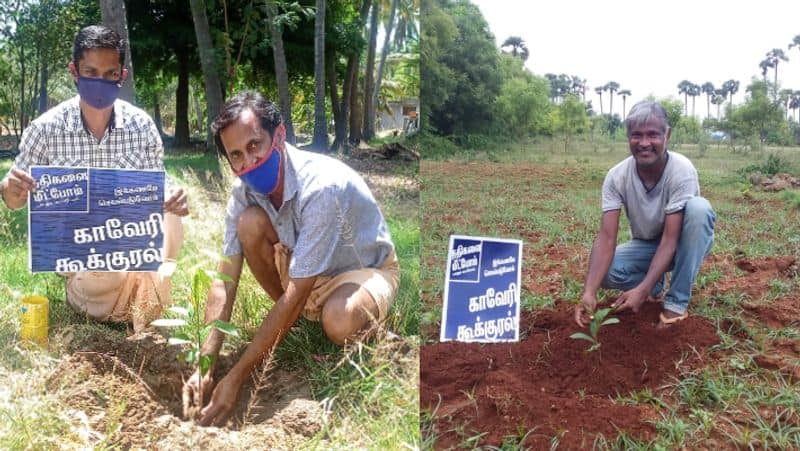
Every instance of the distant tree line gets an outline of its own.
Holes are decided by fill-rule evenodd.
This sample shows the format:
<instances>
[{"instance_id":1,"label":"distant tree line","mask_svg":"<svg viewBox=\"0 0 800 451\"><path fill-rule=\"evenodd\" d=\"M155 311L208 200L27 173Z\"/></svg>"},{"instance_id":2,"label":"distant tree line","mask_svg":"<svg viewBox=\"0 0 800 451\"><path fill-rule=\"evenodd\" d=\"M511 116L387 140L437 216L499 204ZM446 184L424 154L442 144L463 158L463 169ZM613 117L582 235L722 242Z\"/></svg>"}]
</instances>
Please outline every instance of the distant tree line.
<instances>
[{"instance_id":1,"label":"distant tree line","mask_svg":"<svg viewBox=\"0 0 800 451\"><path fill-rule=\"evenodd\" d=\"M581 76L549 73L539 76L523 66L537 57L522 38L509 35L497 49L495 38L478 7L467 0L432 0L426 4L421 51L421 93L427 136L443 137L457 145L470 147L502 140L541 136L563 139L565 151L574 139L581 136L593 142L599 137L624 139L622 126L632 92L614 80L593 88L599 99L598 112L585 95L593 90ZM779 88L777 73L779 63L788 61L787 53L780 49L772 49L760 64L762 80L754 78L748 86L742 104L734 105L734 95L740 91L740 82L734 79L726 80L717 87L711 81L700 85L687 80L680 81L676 89L683 101L674 98L658 99L670 112L674 144L678 146L684 143L706 144L713 131L724 131L733 150L765 145L795 145L800 143L800 129L797 114L800 109L800 91ZM699 119L696 113L696 98L704 94L706 98L705 118ZM796 46L800 51L800 34L788 45L789 52ZM772 80L766 79L769 68L775 71ZM614 98L622 99L621 115Z\"/></svg>"}]
</instances>

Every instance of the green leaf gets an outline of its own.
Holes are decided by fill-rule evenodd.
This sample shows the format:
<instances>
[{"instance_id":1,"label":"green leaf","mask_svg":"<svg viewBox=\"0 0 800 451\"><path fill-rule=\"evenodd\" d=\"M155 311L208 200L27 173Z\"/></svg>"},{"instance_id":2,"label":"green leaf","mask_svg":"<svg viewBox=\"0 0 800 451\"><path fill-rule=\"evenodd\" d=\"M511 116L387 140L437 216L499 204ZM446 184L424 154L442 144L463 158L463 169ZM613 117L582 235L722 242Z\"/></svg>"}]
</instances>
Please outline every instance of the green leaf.
<instances>
[{"instance_id":1,"label":"green leaf","mask_svg":"<svg viewBox=\"0 0 800 451\"><path fill-rule=\"evenodd\" d=\"M593 343L595 342L594 338L593 338L586 334L581 332L576 332L569 337L572 339L579 339L586 340Z\"/></svg>"},{"instance_id":2,"label":"green leaf","mask_svg":"<svg viewBox=\"0 0 800 451\"><path fill-rule=\"evenodd\" d=\"M192 297L195 305L199 305L202 296L205 295L206 289L210 280L208 276L205 271L198 270L194 272L192 283Z\"/></svg>"},{"instance_id":3,"label":"green leaf","mask_svg":"<svg viewBox=\"0 0 800 451\"><path fill-rule=\"evenodd\" d=\"M604 321L601 325L605 325L616 324L620 322L618 318L613 318L613 317Z\"/></svg>"},{"instance_id":4,"label":"green leaf","mask_svg":"<svg viewBox=\"0 0 800 451\"><path fill-rule=\"evenodd\" d=\"M598 349L600 348L601 344L598 342L596 342L585 351L588 352L593 352Z\"/></svg>"},{"instance_id":5,"label":"green leaf","mask_svg":"<svg viewBox=\"0 0 800 451\"><path fill-rule=\"evenodd\" d=\"M604 308L596 311L593 316L593 320L597 322L598 323L602 323L611 310L610 308Z\"/></svg>"},{"instance_id":6,"label":"green leaf","mask_svg":"<svg viewBox=\"0 0 800 451\"><path fill-rule=\"evenodd\" d=\"M155 320L151 324L152 326L161 327L177 327L186 325L188 323L182 319L167 319L163 318Z\"/></svg>"},{"instance_id":7,"label":"green leaf","mask_svg":"<svg viewBox=\"0 0 800 451\"><path fill-rule=\"evenodd\" d=\"M189 316L189 312L186 308L179 306L172 306L167 309L167 310L181 316L185 317Z\"/></svg>"},{"instance_id":8,"label":"green leaf","mask_svg":"<svg viewBox=\"0 0 800 451\"><path fill-rule=\"evenodd\" d=\"M173 336L168 339L168 345L177 345L190 344L194 342L187 337L187 338L184 338Z\"/></svg>"},{"instance_id":9,"label":"green leaf","mask_svg":"<svg viewBox=\"0 0 800 451\"><path fill-rule=\"evenodd\" d=\"M596 339L598 333L599 327L599 323L597 320L597 316L595 316L595 317L591 322L589 327L591 336L595 339Z\"/></svg>"},{"instance_id":10,"label":"green leaf","mask_svg":"<svg viewBox=\"0 0 800 451\"><path fill-rule=\"evenodd\" d=\"M211 365L212 361L211 356L207 355L202 355L199 360L199 367L201 375L205 375L208 371Z\"/></svg>"},{"instance_id":11,"label":"green leaf","mask_svg":"<svg viewBox=\"0 0 800 451\"><path fill-rule=\"evenodd\" d=\"M187 363L192 364L196 364L197 361L198 351L196 348L194 348L187 350L184 354L184 361Z\"/></svg>"},{"instance_id":12,"label":"green leaf","mask_svg":"<svg viewBox=\"0 0 800 451\"><path fill-rule=\"evenodd\" d=\"M239 336L237 328L233 325L229 323L219 320L215 320L211 323L215 328L221 332L225 333L225 334L237 337Z\"/></svg>"},{"instance_id":13,"label":"green leaf","mask_svg":"<svg viewBox=\"0 0 800 451\"><path fill-rule=\"evenodd\" d=\"M233 282L233 280L231 277L224 273L215 271L215 278L221 280L225 282Z\"/></svg>"},{"instance_id":14,"label":"green leaf","mask_svg":"<svg viewBox=\"0 0 800 451\"><path fill-rule=\"evenodd\" d=\"M171 336L171 338L175 338L183 340L190 340L191 342L192 338L186 333L181 332L177 333L173 333Z\"/></svg>"}]
</instances>

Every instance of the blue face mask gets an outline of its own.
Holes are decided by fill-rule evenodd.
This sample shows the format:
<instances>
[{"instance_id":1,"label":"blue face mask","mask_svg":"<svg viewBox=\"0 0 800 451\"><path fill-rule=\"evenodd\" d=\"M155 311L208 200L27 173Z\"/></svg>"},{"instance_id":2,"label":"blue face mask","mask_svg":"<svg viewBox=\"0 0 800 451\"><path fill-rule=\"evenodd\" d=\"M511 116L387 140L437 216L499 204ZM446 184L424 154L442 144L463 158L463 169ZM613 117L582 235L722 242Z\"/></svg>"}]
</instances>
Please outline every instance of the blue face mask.
<instances>
[{"instance_id":1,"label":"blue face mask","mask_svg":"<svg viewBox=\"0 0 800 451\"><path fill-rule=\"evenodd\" d=\"M261 194L268 195L274 192L278 185L280 164L281 162L281 153L277 148L273 147L270 155L254 165L236 174L251 190Z\"/></svg>"},{"instance_id":2,"label":"blue face mask","mask_svg":"<svg viewBox=\"0 0 800 451\"><path fill-rule=\"evenodd\" d=\"M104 109L110 107L118 97L121 83L118 79L111 81L99 78L95 78L79 77L77 83L78 91L82 100L92 107L98 109Z\"/></svg>"}]
</instances>

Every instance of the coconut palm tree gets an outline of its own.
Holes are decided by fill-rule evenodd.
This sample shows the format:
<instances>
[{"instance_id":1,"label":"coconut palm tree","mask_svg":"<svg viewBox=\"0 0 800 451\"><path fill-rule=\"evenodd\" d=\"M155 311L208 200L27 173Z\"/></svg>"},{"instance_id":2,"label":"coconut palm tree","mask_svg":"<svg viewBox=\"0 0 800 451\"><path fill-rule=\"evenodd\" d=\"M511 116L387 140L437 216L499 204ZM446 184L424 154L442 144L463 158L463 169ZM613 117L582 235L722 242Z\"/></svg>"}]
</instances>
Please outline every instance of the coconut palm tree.
<instances>
[{"instance_id":1,"label":"coconut palm tree","mask_svg":"<svg viewBox=\"0 0 800 451\"><path fill-rule=\"evenodd\" d=\"M787 61L789 60L782 49L778 48L774 48L766 54L766 61L769 61L770 67L774 69L774 79L775 89L777 89L778 67L780 61Z\"/></svg>"},{"instance_id":2,"label":"coconut palm tree","mask_svg":"<svg viewBox=\"0 0 800 451\"><path fill-rule=\"evenodd\" d=\"M377 75L375 81L374 91L372 97L372 111L377 113L378 102L385 65L386 59L389 53L390 39L394 24L398 4L398 0L392 0L390 6L389 17L384 27L384 40L383 47L381 52ZM375 114L370 117L365 118L369 123L367 128L371 130L375 130Z\"/></svg>"},{"instance_id":3,"label":"coconut palm tree","mask_svg":"<svg viewBox=\"0 0 800 451\"><path fill-rule=\"evenodd\" d=\"M214 49L207 18L205 2L198 0L190 0L190 7L193 18L195 32L198 44L198 50L203 74L206 97L208 117L207 118L208 124L206 140L206 148L209 150L213 149L215 145L210 125L222 109L223 99L220 81L217 70Z\"/></svg>"},{"instance_id":4,"label":"coconut palm tree","mask_svg":"<svg viewBox=\"0 0 800 451\"><path fill-rule=\"evenodd\" d=\"M328 150L328 144L327 123L325 111L325 30L326 0L316 0L315 25L314 53L315 69L315 112L314 116L315 120L312 147L318 151L323 152Z\"/></svg>"},{"instance_id":5,"label":"coconut palm tree","mask_svg":"<svg viewBox=\"0 0 800 451\"><path fill-rule=\"evenodd\" d=\"M768 70L772 67L771 62L767 59L765 59L760 62L759 63L759 67L761 71L764 82L766 82L766 78Z\"/></svg>"},{"instance_id":6,"label":"coconut palm tree","mask_svg":"<svg viewBox=\"0 0 800 451\"><path fill-rule=\"evenodd\" d=\"M694 118L695 114L696 97L700 95L702 91L700 86L696 84L692 83L688 95L692 97L693 99L693 106L692 115Z\"/></svg>"},{"instance_id":7,"label":"coconut palm tree","mask_svg":"<svg viewBox=\"0 0 800 451\"><path fill-rule=\"evenodd\" d=\"M720 105L725 102L727 98L726 91L722 89L715 90L711 99L712 104L716 105L717 109L717 120L720 120Z\"/></svg>"},{"instance_id":8,"label":"coconut palm tree","mask_svg":"<svg viewBox=\"0 0 800 451\"><path fill-rule=\"evenodd\" d=\"M800 91L793 91L788 104L788 108L795 111L795 121L798 121L797 112L800 108Z\"/></svg>"},{"instance_id":9,"label":"coconut palm tree","mask_svg":"<svg viewBox=\"0 0 800 451\"><path fill-rule=\"evenodd\" d=\"M725 91L725 95L729 96L729 102L732 106L732 98L734 94L738 92L739 87L740 83L736 80L730 79L723 83L723 90Z\"/></svg>"},{"instance_id":10,"label":"coconut palm tree","mask_svg":"<svg viewBox=\"0 0 800 451\"><path fill-rule=\"evenodd\" d=\"M799 47L798 48L799 51L800 49L800 33L793 38L793 42L789 44L788 49L790 50L795 46Z\"/></svg>"},{"instance_id":11,"label":"coconut palm tree","mask_svg":"<svg viewBox=\"0 0 800 451\"><path fill-rule=\"evenodd\" d=\"M685 98L685 116L688 116L688 97L692 87L693 83L687 80L682 80L678 86L679 94L683 94Z\"/></svg>"},{"instance_id":12,"label":"coconut palm tree","mask_svg":"<svg viewBox=\"0 0 800 451\"><path fill-rule=\"evenodd\" d=\"M710 118L710 100L715 91L715 88L712 82L705 82L701 87L702 92L706 94L707 96L707 118Z\"/></svg>"},{"instance_id":13,"label":"coconut palm tree","mask_svg":"<svg viewBox=\"0 0 800 451\"><path fill-rule=\"evenodd\" d=\"M286 132L286 141L294 146L296 139L291 118L291 95L289 90L288 73L283 42L283 31L282 20L284 16L279 15L277 2L273 1L267 1L264 6L266 14L273 52L273 59L281 113Z\"/></svg>"},{"instance_id":14,"label":"coconut palm tree","mask_svg":"<svg viewBox=\"0 0 800 451\"><path fill-rule=\"evenodd\" d=\"M618 95L622 97L623 105L623 120L625 120L626 116L626 98L631 95L631 91L627 89L623 89L619 91L618 90Z\"/></svg>"},{"instance_id":15,"label":"coconut palm tree","mask_svg":"<svg viewBox=\"0 0 800 451\"><path fill-rule=\"evenodd\" d=\"M600 105L601 115L604 114L603 111L602 92L603 94L604 88L603 86L599 86L595 88L595 92L599 95L600 99Z\"/></svg>"},{"instance_id":16,"label":"coconut palm tree","mask_svg":"<svg viewBox=\"0 0 800 451\"><path fill-rule=\"evenodd\" d=\"M610 81L604 85L603 89L609 91L610 95L609 106L609 114L613 116L613 101L614 93L620 89L620 84L614 81Z\"/></svg>"},{"instance_id":17,"label":"coconut palm tree","mask_svg":"<svg viewBox=\"0 0 800 451\"><path fill-rule=\"evenodd\" d=\"M375 132L374 128L370 129L369 126L375 123L367 120L368 117L375 117L376 113L372 99L375 83L375 59L381 4L381 0L373 0L372 2L370 19L369 36L366 61L366 69L364 73L364 95L363 106L364 110L362 126L363 128L363 139L370 140L374 138Z\"/></svg>"},{"instance_id":18,"label":"coconut palm tree","mask_svg":"<svg viewBox=\"0 0 800 451\"><path fill-rule=\"evenodd\" d=\"M580 96L585 101L585 92L587 88L586 84L586 80L578 76L571 76L571 87L570 91L576 95L576 96Z\"/></svg>"},{"instance_id":19,"label":"coconut palm tree","mask_svg":"<svg viewBox=\"0 0 800 451\"><path fill-rule=\"evenodd\" d=\"M501 50L507 47L511 47L510 51L504 53L511 53L515 57L520 57L524 61L528 60L529 54L529 50L525 42L521 37L515 36L510 36L505 40L501 46Z\"/></svg>"}]
</instances>

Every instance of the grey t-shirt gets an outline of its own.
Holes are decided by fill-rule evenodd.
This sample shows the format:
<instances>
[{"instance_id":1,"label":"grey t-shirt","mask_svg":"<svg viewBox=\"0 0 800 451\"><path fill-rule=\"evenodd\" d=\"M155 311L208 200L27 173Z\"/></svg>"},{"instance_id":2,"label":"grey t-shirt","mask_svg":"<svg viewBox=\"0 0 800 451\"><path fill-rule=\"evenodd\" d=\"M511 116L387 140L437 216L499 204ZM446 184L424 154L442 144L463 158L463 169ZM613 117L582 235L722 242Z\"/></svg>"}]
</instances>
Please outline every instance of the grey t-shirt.
<instances>
[{"instance_id":1,"label":"grey t-shirt","mask_svg":"<svg viewBox=\"0 0 800 451\"><path fill-rule=\"evenodd\" d=\"M379 267L393 250L393 244L385 221L375 199L361 176L344 163L327 156L299 150L287 144L285 154L284 201L277 211L266 196L253 192L237 178L233 185L232 193L227 206L223 251L225 256L240 255L242 251L236 227L239 217L248 206L258 205L266 212L281 242L292 251L288 275L293 278L303 278L315 276L332 276L351 270L369 267Z\"/></svg>"},{"instance_id":2,"label":"grey t-shirt","mask_svg":"<svg viewBox=\"0 0 800 451\"><path fill-rule=\"evenodd\" d=\"M697 171L689 159L682 155L668 150L668 160L661 178L652 189L647 190L637 172L635 158L630 156L612 168L605 178L602 189L602 212L617 210L624 206L630 225L632 237L636 239L647 240L659 239L662 234L666 215L680 211L684 208L687 201L692 197L700 195Z\"/></svg>"}]
</instances>

